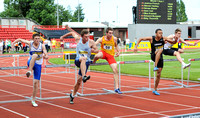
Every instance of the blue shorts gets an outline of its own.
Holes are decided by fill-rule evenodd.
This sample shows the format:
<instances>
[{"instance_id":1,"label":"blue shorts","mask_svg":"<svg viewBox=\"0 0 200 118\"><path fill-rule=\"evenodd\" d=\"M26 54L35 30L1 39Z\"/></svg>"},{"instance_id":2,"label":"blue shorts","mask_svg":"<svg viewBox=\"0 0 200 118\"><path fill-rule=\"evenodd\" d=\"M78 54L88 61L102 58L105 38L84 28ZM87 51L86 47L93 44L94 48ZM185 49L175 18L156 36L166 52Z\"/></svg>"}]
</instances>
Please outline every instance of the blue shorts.
<instances>
[{"instance_id":1,"label":"blue shorts","mask_svg":"<svg viewBox=\"0 0 200 118\"><path fill-rule=\"evenodd\" d=\"M79 58L76 58L74 63L75 63L76 66L80 68L80 64L81 64L79 60ZM90 62L86 62L86 68L85 75L87 72L88 68L90 64ZM81 69L79 69L79 73L77 73L81 76L82 76Z\"/></svg>"},{"instance_id":2,"label":"blue shorts","mask_svg":"<svg viewBox=\"0 0 200 118\"><path fill-rule=\"evenodd\" d=\"M35 79L40 80L41 74L41 65L35 63L35 65L33 67L33 71L34 73L33 72L34 78ZM32 58L30 58L27 63L28 67L29 67L30 62Z\"/></svg>"}]
</instances>

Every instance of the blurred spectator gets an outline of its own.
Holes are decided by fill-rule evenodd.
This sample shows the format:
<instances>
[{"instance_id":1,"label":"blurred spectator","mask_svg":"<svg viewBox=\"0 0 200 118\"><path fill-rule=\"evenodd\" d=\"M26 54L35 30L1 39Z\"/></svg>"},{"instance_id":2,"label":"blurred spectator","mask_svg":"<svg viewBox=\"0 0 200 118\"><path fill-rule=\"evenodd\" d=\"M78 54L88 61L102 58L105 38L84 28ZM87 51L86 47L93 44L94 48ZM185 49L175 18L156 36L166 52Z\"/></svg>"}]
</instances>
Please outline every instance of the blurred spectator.
<instances>
[{"instance_id":1,"label":"blurred spectator","mask_svg":"<svg viewBox=\"0 0 200 118\"><path fill-rule=\"evenodd\" d=\"M64 48L64 40L61 40L61 44L60 42L61 46L60 44L61 52L63 52Z\"/></svg>"},{"instance_id":2,"label":"blurred spectator","mask_svg":"<svg viewBox=\"0 0 200 118\"><path fill-rule=\"evenodd\" d=\"M48 46L48 42L47 38L44 42L46 50L47 50L48 53L49 50Z\"/></svg>"},{"instance_id":3,"label":"blurred spectator","mask_svg":"<svg viewBox=\"0 0 200 118\"><path fill-rule=\"evenodd\" d=\"M23 48L24 52L24 54L27 50L27 45L24 43L22 43Z\"/></svg>"},{"instance_id":4,"label":"blurred spectator","mask_svg":"<svg viewBox=\"0 0 200 118\"><path fill-rule=\"evenodd\" d=\"M47 40L48 44L48 49L50 52L51 48L51 41L49 40Z\"/></svg>"},{"instance_id":5,"label":"blurred spectator","mask_svg":"<svg viewBox=\"0 0 200 118\"><path fill-rule=\"evenodd\" d=\"M6 41L7 49L7 53L10 53L11 46L11 42L10 39L7 39Z\"/></svg>"},{"instance_id":6,"label":"blurred spectator","mask_svg":"<svg viewBox=\"0 0 200 118\"><path fill-rule=\"evenodd\" d=\"M2 40L3 44L3 53L7 52L5 51L6 47L5 42L6 41Z\"/></svg>"},{"instance_id":7,"label":"blurred spectator","mask_svg":"<svg viewBox=\"0 0 200 118\"><path fill-rule=\"evenodd\" d=\"M56 41L53 37L52 44L52 52L55 53Z\"/></svg>"},{"instance_id":8,"label":"blurred spectator","mask_svg":"<svg viewBox=\"0 0 200 118\"><path fill-rule=\"evenodd\" d=\"M15 43L15 51L18 52L19 50L18 43Z\"/></svg>"},{"instance_id":9,"label":"blurred spectator","mask_svg":"<svg viewBox=\"0 0 200 118\"><path fill-rule=\"evenodd\" d=\"M0 40L0 54L4 53L3 52L3 42L4 41Z\"/></svg>"}]
</instances>

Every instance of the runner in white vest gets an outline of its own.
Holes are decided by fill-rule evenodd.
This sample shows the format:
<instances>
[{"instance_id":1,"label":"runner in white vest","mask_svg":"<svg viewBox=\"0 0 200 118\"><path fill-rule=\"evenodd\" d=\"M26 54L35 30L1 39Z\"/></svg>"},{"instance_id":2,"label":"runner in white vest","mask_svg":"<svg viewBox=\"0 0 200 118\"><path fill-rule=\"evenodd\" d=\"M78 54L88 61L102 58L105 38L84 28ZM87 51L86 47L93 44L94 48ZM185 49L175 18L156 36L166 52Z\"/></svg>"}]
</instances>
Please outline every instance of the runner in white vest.
<instances>
[{"instance_id":1,"label":"runner in white vest","mask_svg":"<svg viewBox=\"0 0 200 118\"><path fill-rule=\"evenodd\" d=\"M29 41L24 39L19 39L15 40L12 44L12 47L14 47L14 44L19 42L19 41L27 44L27 46L28 44L30 49L29 56L30 54L27 64L29 66L29 70L26 74L27 77L29 78L33 70L34 79L33 84L34 82L33 86L33 90L32 101L31 101L33 106L36 107L38 106L35 102L36 95L38 90L38 87L41 75L41 66L43 62L43 58L48 59L47 51L46 50L45 45L40 42L41 41L40 36L40 35L36 33L35 35L34 33L32 37L33 41Z\"/></svg>"},{"instance_id":2,"label":"runner in white vest","mask_svg":"<svg viewBox=\"0 0 200 118\"><path fill-rule=\"evenodd\" d=\"M176 48L172 48L173 45L180 41L185 44L188 45L192 46L196 45L185 41L181 38L181 28L180 30L179 28L175 30L175 34L168 36L168 40L169 39L173 40L173 43L171 43L167 42L164 46L163 54L166 55L172 56L176 56L177 60L182 64L182 68L184 68L184 69L190 66L191 65L190 63L188 64L184 63L180 55L180 53L183 53L183 49Z\"/></svg>"},{"instance_id":3,"label":"runner in white vest","mask_svg":"<svg viewBox=\"0 0 200 118\"><path fill-rule=\"evenodd\" d=\"M90 56L92 51L92 53L98 53L98 51L97 46L96 46L94 41L90 39L89 38L89 30L87 29L83 29L81 32L81 37L74 32L70 32L60 37L61 40L65 39L63 38L69 36L73 36L75 38L77 45L76 50L76 54L75 65L80 68L79 71L78 75L78 79L74 86L73 92L70 95L70 104L71 104L75 103L73 101L74 97L80 86L81 82L81 81L85 82L90 79L90 76L86 76L87 70L91 62Z\"/></svg>"}]
</instances>

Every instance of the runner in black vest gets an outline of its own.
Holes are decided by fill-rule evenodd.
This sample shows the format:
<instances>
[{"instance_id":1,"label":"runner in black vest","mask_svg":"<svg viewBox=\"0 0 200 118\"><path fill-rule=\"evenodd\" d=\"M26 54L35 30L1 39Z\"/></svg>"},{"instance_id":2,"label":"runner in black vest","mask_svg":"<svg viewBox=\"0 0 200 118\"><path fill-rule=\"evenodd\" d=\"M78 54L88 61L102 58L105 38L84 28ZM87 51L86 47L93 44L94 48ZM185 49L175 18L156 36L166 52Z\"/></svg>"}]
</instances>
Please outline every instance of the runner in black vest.
<instances>
[{"instance_id":1,"label":"runner in black vest","mask_svg":"<svg viewBox=\"0 0 200 118\"><path fill-rule=\"evenodd\" d=\"M134 51L135 52L137 52L137 48L140 42L143 41L150 41L151 45L151 58L155 63L154 71L158 71L157 72L156 80L153 93L156 95L161 95L157 92L157 88L160 80L161 73L163 66L163 58L162 53L165 40L166 41L171 42L173 41L166 38L168 37L163 37L162 35L163 33L161 29L156 29L155 33L156 35L157 36L148 37L140 38L135 46Z\"/></svg>"}]
</instances>

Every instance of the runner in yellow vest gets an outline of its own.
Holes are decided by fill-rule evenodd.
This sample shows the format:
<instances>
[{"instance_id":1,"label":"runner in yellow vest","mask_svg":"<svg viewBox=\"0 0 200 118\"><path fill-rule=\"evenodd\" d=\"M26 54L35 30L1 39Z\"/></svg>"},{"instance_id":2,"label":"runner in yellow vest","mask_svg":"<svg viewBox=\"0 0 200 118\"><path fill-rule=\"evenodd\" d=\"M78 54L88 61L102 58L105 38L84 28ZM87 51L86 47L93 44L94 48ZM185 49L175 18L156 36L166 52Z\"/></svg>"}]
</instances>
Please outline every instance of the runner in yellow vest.
<instances>
[{"instance_id":1,"label":"runner in yellow vest","mask_svg":"<svg viewBox=\"0 0 200 118\"><path fill-rule=\"evenodd\" d=\"M104 36L100 38L95 42L96 44L96 45L100 43L101 45L101 49L99 53L95 55L93 63L94 63L99 59L106 59L108 62L113 71L114 75L115 91L116 93L121 94L122 94L122 93L119 88L119 79L118 74L117 63L114 57L114 54L117 57L120 53L119 48L117 44L117 38L113 36L113 29L109 27L106 30L106 36ZM116 55L115 53L115 48L117 52Z\"/></svg>"}]
</instances>

